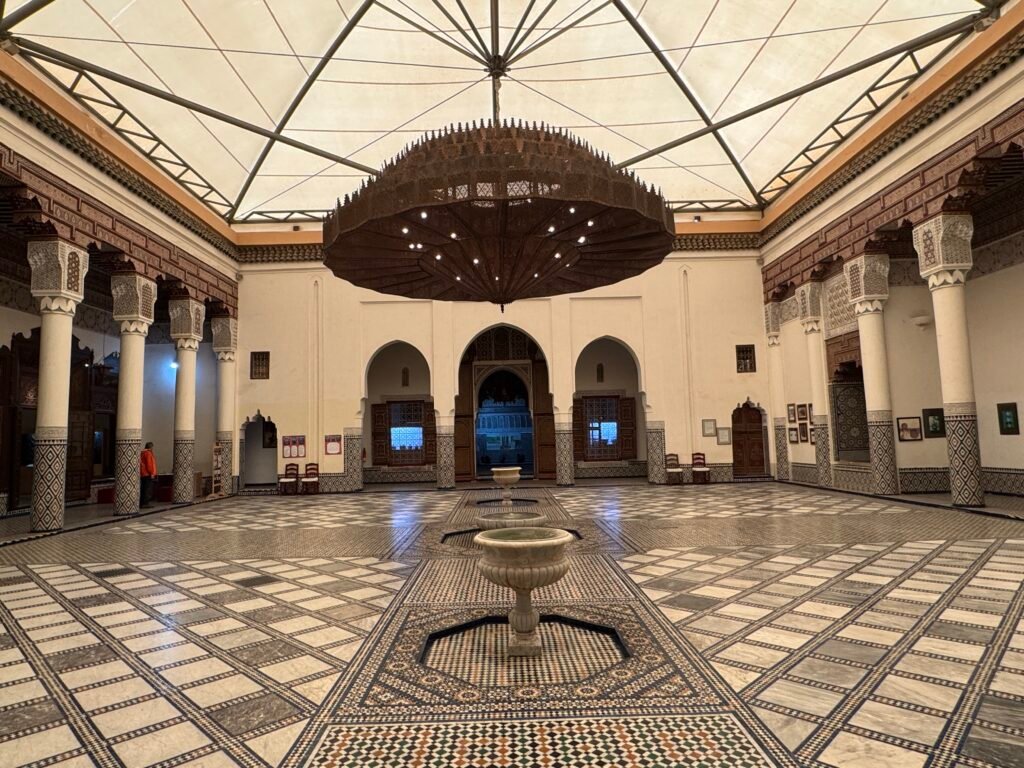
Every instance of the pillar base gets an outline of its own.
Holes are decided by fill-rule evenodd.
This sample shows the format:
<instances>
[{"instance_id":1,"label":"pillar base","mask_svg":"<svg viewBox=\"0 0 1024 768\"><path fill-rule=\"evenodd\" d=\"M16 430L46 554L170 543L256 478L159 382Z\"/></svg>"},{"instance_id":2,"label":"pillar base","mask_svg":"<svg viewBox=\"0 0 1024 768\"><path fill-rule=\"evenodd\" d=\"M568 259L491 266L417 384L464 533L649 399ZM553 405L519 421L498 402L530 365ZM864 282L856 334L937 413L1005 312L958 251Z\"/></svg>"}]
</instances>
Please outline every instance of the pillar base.
<instances>
[{"instance_id":1,"label":"pillar base","mask_svg":"<svg viewBox=\"0 0 1024 768\"><path fill-rule=\"evenodd\" d=\"M174 453L173 470L173 502L177 504L193 503L195 495L193 468L194 464L194 433L175 433L173 449Z\"/></svg>"},{"instance_id":2,"label":"pillar base","mask_svg":"<svg viewBox=\"0 0 1024 768\"><path fill-rule=\"evenodd\" d=\"M868 413L867 421L868 425L869 451L872 474L873 493L880 495L898 495L900 491L896 455L894 433L891 411L873 411Z\"/></svg>"},{"instance_id":3,"label":"pillar base","mask_svg":"<svg viewBox=\"0 0 1024 768\"><path fill-rule=\"evenodd\" d=\"M776 419L774 426L774 438L776 454L776 470L775 475L777 480L789 480L791 475L790 470L790 465L788 453L788 438L787 427L785 419Z\"/></svg>"},{"instance_id":4,"label":"pillar base","mask_svg":"<svg viewBox=\"0 0 1024 768\"><path fill-rule=\"evenodd\" d=\"M658 484L667 484L667 474L665 470L665 451L666 447L664 425L662 421L649 421L647 425L647 459L648 479L649 483Z\"/></svg>"},{"instance_id":5,"label":"pillar base","mask_svg":"<svg viewBox=\"0 0 1024 768\"><path fill-rule=\"evenodd\" d=\"M454 465L455 451L453 426L438 426L436 433L436 487L441 490L455 489L455 469Z\"/></svg>"},{"instance_id":6,"label":"pillar base","mask_svg":"<svg viewBox=\"0 0 1024 768\"><path fill-rule=\"evenodd\" d=\"M945 403L944 408L952 501L953 505L977 507L984 506L985 502L981 481L982 481L977 417L975 403Z\"/></svg>"},{"instance_id":7,"label":"pillar base","mask_svg":"<svg viewBox=\"0 0 1024 768\"><path fill-rule=\"evenodd\" d=\"M345 428L344 433L344 454L345 472L342 479L341 492L354 492L363 490L363 461L362 457L363 445L362 432L361 428Z\"/></svg>"},{"instance_id":8,"label":"pillar base","mask_svg":"<svg viewBox=\"0 0 1024 768\"><path fill-rule=\"evenodd\" d=\"M67 461L67 429L63 427L46 428L41 426L35 433L35 443L31 519L31 531L36 532L54 531L63 529L65 504L65 480Z\"/></svg>"},{"instance_id":9,"label":"pillar base","mask_svg":"<svg viewBox=\"0 0 1024 768\"><path fill-rule=\"evenodd\" d=\"M573 434L571 430L556 430L555 437L556 459L556 485L566 487L575 486L575 463L573 445Z\"/></svg>"},{"instance_id":10,"label":"pillar base","mask_svg":"<svg viewBox=\"0 0 1024 768\"><path fill-rule=\"evenodd\" d=\"M114 512L115 516L130 516L138 513L140 504L140 472L141 430L118 430L115 448L115 491Z\"/></svg>"},{"instance_id":11,"label":"pillar base","mask_svg":"<svg viewBox=\"0 0 1024 768\"><path fill-rule=\"evenodd\" d=\"M827 416L815 416L812 427L815 435L815 451L818 486L825 488L833 488L833 482L830 440L830 431Z\"/></svg>"},{"instance_id":12,"label":"pillar base","mask_svg":"<svg viewBox=\"0 0 1024 768\"><path fill-rule=\"evenodd\" d=\"M216 433L216 445L220 448L221 462L220 476L221 488L221 493L225 495L233 495L233 434L229 431Z\"/></svg>"}]
</instances>

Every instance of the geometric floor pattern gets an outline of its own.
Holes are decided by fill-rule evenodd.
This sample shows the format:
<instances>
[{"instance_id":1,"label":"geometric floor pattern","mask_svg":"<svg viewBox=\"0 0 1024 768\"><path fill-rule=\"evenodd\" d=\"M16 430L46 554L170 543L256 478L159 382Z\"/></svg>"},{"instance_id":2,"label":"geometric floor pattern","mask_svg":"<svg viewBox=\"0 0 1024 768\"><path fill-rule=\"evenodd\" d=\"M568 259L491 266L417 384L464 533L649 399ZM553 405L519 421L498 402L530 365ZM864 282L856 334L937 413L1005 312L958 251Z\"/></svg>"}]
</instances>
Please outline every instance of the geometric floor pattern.
<instances>
[{"instance_id":1,"label":"geometric floor pattern","mask_svg":"<svg viewBox=\"0 0 1024 768\"><path fill-rule=\"evenodd\" d=\"M390 766L831 766L983 768L1024 764L1024 523L777 484L673 488L633 486L528 491L544 510L584 537L569 545L570 575L535 595L547 652L540 660L505 658L511 595L481 579L467 535L440 540L445 532L466 531L487 492L387 492L305 498L235 498L0 548L0 627L0 766L56 766L68 768Z\"/></svg>"}]
</instances>

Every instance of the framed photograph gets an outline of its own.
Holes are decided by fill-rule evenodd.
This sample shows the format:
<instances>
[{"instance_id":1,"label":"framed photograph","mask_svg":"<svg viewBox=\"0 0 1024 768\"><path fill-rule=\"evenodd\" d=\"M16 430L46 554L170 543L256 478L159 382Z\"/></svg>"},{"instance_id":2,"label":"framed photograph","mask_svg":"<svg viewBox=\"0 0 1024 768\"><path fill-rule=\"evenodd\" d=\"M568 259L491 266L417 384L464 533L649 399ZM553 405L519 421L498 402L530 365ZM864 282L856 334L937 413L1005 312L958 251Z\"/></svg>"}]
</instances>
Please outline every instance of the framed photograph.
<instances>
[{"instance_id":1,"label":"framed photograph","mask_svg":"<svg viewBox=\"0 0 1024 768\"><path fill-rule=\"evenodd\" d=\"M813 427L813 425L809 425L809 441L811 445L816 445L816 431Z\"/></svg>"},{"instance_id":2,"label":"framed photograph","mask_svg":"<svg viewBox=\"0 0 1024 768\"><path fill-rule=\"evenodd\" d=\"M717 425L715 419L702 419L702 437L715 437L717 434Z\"/></svg>"},{"instance_id":3,"label":"framed photograph","mask_svg":"<svg viewBox=\"0 0 1024 768\"><path fill-rule=\"evenodd\" d=\"M306 456L305 436L297 436L294 438L296 451L295 456L299 458L305 458Z\"/></svg>"},{"instance_id":4,"label":"framed photograph","mask_svg":"<svg viewBox=\"0 0 1024 768\"><path fill-rule=\"evenodd\" d=\"M807 422L802 422L798 425L799 433L799 442L809 442L809 430Z\"/></svg>"},{"instance_id":5,"label":"framed photograph","mask_svg":"<svg viewBox=\"0 0 1024 768\"><path fill-rule=\"evenodd\" d=\"M943 409L939 408L935 409L923 409L922 413L923 431L924 438L945 438L946 434Z\"/></svg>"},{"instance_id":6,"label":"framed photograph","mask_svg":"<svg viewBox=\"0 0 1024 768\"><path fill-rule=\"evenodd\" d=\"M799 435L798 428L794 427L790 427L788 430L788 442L792 444L799 442Z\"/></svg>"},{"instance_id":7,"label":"framed photograph","mask_svg":"<svg viewBox=\"0 0 1024 768\"><path fill-rule=\"evenodd\" d=\"M799 421L807 421L809 412L807 404L798 404L797 407L797 417Z\"/></svg>"},{"instance_id":8,"label":"framed photograph","mask_svg":"<svg viewBox=\"0 0 1024 768\"><path fill-rule=\"evenodd\" d=\"M340 455L342 452L342 435L325 435L325 455Z\"/></svg>"},{"instance_id":9,"label":"framed photograph","mask_svg":"<svg viewBox=\"0 0 1024 768\"><path fill-rule=\"evenodd\" d=\"M717 428L717 444L722 445L731 445L731 428Z\"/></svg>"},{"instance_id":10,"label":"framed photograph","mask_svg":"<svg viewBox=\"0 0 1024 768\"><path fill-rule=\"evenodd\" d=\"M283 436L281 440L282 450L282 457L287 459L288 458L292 458L292 438L289 436Z\"/></svg>"},{"instance_id":11,"label":"framed photograph","mask_svg":"<svg viewBox=\"0 0 1024 768\"><path fill-rule=\"evenodd\" d=\"M920 441L923 439L922 432L922 422L920 417L899 417L897 420L897 433L899 441Z\"/></svg>"},{"instance_id":12,"label":"framed photograph","mask_svg":"<svg viewBox=\"0 0 1024 768\"><path fill-rule=\"evenodd\" d=\"M791 403L787 405L787 417L788 423L796 423L797 419L797 409L796 404Z\"/></svg>"},{"instance_id":13,"label":"framed photograph","mask_svg":"<svg viewBox=\"0 0 1024 768\"><path fill-rule=\"evenodd\" d=\"M814 414L813 411L813 403L809 403L808 405L807 403L808 415L808 420L809 422L813 421Z\"/></svg>"},{"instance_id":14,"label":"framed photograph","mask_svg":"<svg viewBox=\"0 0 1024 768\"><path fill-rule=\"evenodd\" d=\"M1020 428L1017 402L1012 403L1003 403L997 404L997 408L999 425L999 431L1000 435L1020 435Z\"/></svg>"}]
</instances>

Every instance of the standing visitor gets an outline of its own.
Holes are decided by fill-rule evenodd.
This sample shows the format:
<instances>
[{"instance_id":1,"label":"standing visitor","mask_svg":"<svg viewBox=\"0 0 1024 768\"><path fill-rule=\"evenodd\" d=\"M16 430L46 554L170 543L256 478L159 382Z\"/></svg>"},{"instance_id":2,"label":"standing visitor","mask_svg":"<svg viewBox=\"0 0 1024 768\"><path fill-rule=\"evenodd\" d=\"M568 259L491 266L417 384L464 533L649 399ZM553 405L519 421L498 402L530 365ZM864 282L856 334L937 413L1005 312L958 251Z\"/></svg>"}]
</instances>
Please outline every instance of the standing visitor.
<instances>
[{"instance_id":1,"label":"standing visitor","mask_svg":"<svg viewBox=\"0 0 1024 768\"><path fill-rule=\"evenodd\" d=\"M141 477L140 486L140 508L145 508L151 506L151 501L153 489L157 475L157 470L155 456L152 449L154 444L151 442L147 442L141 454L140 461L140 473Z\"/></svg>"}]
</instances>

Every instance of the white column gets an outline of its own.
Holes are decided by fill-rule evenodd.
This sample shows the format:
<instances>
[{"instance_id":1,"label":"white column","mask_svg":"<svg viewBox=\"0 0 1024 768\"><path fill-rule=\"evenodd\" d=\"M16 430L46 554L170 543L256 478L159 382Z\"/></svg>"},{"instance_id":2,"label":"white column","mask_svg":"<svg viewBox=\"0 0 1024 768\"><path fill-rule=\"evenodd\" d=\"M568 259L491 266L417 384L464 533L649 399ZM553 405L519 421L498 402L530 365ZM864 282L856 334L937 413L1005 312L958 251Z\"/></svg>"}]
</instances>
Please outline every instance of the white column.
<instances>
[{"instance_id":1,"label":"white column","mask_svg":"<svg viewBox=\"0 0 1024 768\"><path fill-rule=\"evenodd\" d=\"M814 431L818 486L832 488L832 475L829 421L829 407L825 367L825 353L822 316L822 283L817 281L810 281L799 287L797 293L801 321L805 334L807 346L813 415L811 427Z\"/></svg>"},{"instance_id":2,"label":"white column","mask_svg":"<svg viewBox=\"0 0 1024 768\"><path fill-rule=\"evenodd\" d=\"M893 423L889 369L883 311L888 295L889 256L885 253L866 252L845 265L850 298L857 319L863 376L869 443L869 454L872 471L873 492L883 495L895 495L900 492Z\"/></svg>"},{"instance_id":3,"label":"white column","mask_svg":"<svg viewBox=\"0 0 1024 768\"><path fill-rule=\"evenodd\" d=\"M140 455L142 443L144 368L145 342L153 317L156 294L156 284L147 278L133 273L114 275L110 281L114 307L113 316L121 325L118 390L115 479L115 515L133 515L138 512L140 501Z\"/></svg>"},{"instance_id":4,"label":"white column","mask_svg":"<svg viewBox=\"0 0 1024 768\"><path fill-rule=\"evenodd\" d=\"M211 319L211 328L213 339L213 349L217 358L217 425L215 439L220 452L221 465L220 470L221 493L228 495L234 494L233 461L237 432L236 404L237 370L236 356L237 344L237 319L225 316L218 316Z\"/></svg>"},{"instance_id":5,"label":"white column","mask_svg":"<svg viewBox=\"0 0 1024 768\"><path fill-rule=\"evenodd\" d=\"M84 280L89 264L87 251L58 237L28 242L28 260L31 270L31 294L40 301L41 330L38 395L32 497L31 526L33 531L60 530L63 526L64 517L72 329L72 322L77 305L83 298Z\"/></svg>"},{"instance_id":6,"label":"white column","mask_svg":"<svg viewBox=\"0 0 1024 768\"><path fill-rule=\"evenodd\" d=\"M913 235L921 276L927 279L932 299L946 430L952 500L954 504L965 506L984 506L984 497L981 482L981 462L972 363L968 331L965 297L965 278L973 263L971 244L974 223L968 213L941 213L915 227Z\"/></svg>"},{"instance_id":7,"label":"white column","mask_svg":"<svg viewBox=\"0 0 1024 768\"><path fill-rule=\"evenodd\" d=\"M196 369L198 348L202 339L205 310L203 303L190 298L175 298L170 300L171 336L175 342L177 363L174 412L173 501L177 503L191 503L194 498L193 466L194 462Z\"/></svg>"},{"instance_id":8,"label":"white column","mask_svg":"<svg viewBox=\"0 0 1024 768\"><path fill-rule=\"evenodd\" d=\"M784 365L781 347L781 305L773 301L764 306L768 353L767 360L771 398L771 410L773 417L773 441L775 452L775 475L777 480L789 480L791 476L788 451L786 404L784 384Z\"/></svg>"}]
</instances>

